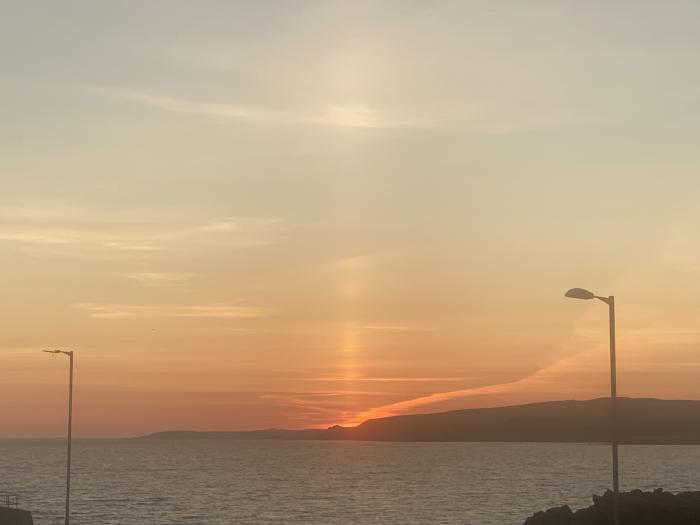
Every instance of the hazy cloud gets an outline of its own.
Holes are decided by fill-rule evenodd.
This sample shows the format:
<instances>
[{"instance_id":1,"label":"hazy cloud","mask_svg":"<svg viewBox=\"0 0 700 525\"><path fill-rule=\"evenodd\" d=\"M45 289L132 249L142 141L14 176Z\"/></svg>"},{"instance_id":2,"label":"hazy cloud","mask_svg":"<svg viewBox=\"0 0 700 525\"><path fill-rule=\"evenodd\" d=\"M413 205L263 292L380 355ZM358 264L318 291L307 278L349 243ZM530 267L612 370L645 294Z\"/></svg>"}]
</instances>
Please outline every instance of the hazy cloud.
<instances>
[{"instance_id":1,"label":"hazy cloud","mask_svg":"<svg viewBox=\"0 0 700 525\"><path fill-rule=\"evenodd\" d=\"M117 304L85 303L78 303L76 307L87 311L91 317L103 319L139 319L162 318L224 318L247 319L267 317L272 314L271 310L266 308L246 306L219 304L189 305L139 305Z\"/></svg>"},{"instance_id":2,"label":"hazy cloud","mask_svg":"<svg viewBox=\"0 0 700 525\"><path fill-rule=\"evenodd\" d=\"M360 329L368 331L401 332L431 332L440 330L439 328L429 327L424 327L408 325L368 325L359 327Z\"/></svg>"},{"instance_id":3,"label":"hazy cloud","mask_svg":"<svg viewBox=\"0 0 700 525\"><path fill-rule=\"evenodd\" d=\"M151 252L177 248L191 243L220 244L243 247L257 246L268 243L270 233L282 224L282 220L278 218L238 217L228 216L212 218L208 221L190 225L182 224L182 219L171 217L131 222L126 221L127 214L114 214L85 211L80 222L74 221L71 214L48 210L44 213L30 208L24 213L11 207L0 208L0 217L5 217L4 224L0 229L0 241L46 248L40 254L71 257L103 255L113 252Z\"/></svg>"},{"instance_id":4,"label":"hazy cloud","mask_svg":"<svg viewBox=\"0 0 700 525\"><path fill-rule=\"evenodd\" d=\"M136 272L127 274L126 277L139 283L142 284L158 286L176 286L184 284L192 280L197 275L193 273L159 272Z\"/></svg>"},{"instance_id":5,"label":"hazy cloud","mask_svg":"<svg viewBox=\"0 0 700 525\"><path fill-rule=\"evenodd\" d=\"M292 124L298 124L353 128L388 128L415 125L420 123L391 118L386 114L365 104L351 103L332 104L318 109L310 108L306 110L277 110L269 108L205 101L197 101L168 96L155 95L126 89L98 87L94 89L105 95L137 102L159 110L174 113L227 119L252 120Z\"/></svg>"},{"instance_id":6,"label":"hazy cloud","mask_svg":"<svg viewBox=\"0 0 700 525\"><path fill-rule=\"evenodd\" d=\"M417 382L440 382L463 381L471 379L467 377L415 377L410 376L406 377L323 377L309 378L307 380L325 382L350 382L354 383L365 382L404 382L408 383Z\"/></svg>"}]
</instances>

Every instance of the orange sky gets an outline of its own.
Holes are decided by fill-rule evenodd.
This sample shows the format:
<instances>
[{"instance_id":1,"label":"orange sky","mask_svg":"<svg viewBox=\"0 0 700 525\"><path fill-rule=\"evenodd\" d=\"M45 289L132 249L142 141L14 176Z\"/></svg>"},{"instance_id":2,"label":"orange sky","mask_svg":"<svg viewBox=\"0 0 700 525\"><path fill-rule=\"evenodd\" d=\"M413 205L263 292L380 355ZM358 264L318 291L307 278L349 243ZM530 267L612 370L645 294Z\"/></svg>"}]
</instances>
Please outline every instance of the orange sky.
<instances>
[{"instance_id":1,"label":"orange sky","mask_svg":"<svg viewBox=\"0 0 700 525\"><path fill-rule=\"evenodd\" d=\"M76 350L76 435L122 437L166 429L298 428L357 423L370 417L552 399L598 397L608 393L605 305L563 299L567 288L578 286L618 297L620 394L700 399L699 349L698 138L696 5L636 5L634 21L623 5L474 2L306 2L302 5L236 3L215 4L122 2L107 6L77 0L64 10L15 4L0 25L3 68L0 156L0 407L0 436L55 436L64 433L67 359L40 353L44 347Z\"/></svg>"}]
</instances>

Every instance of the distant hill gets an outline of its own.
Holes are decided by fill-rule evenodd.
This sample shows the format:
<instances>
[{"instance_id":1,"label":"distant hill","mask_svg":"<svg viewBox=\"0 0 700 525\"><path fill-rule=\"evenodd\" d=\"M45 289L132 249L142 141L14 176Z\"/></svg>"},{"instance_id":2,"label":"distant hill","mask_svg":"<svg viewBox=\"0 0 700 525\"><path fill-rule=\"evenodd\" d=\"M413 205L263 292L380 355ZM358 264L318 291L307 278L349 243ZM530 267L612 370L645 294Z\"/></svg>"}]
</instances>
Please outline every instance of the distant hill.
<instances>
[{"instance_id":1,"label":"distant hill","mask_svg":"<svg viewBox=\"0 0 700 525\"><path fill-rule=\"evenodd\" d=\"M504 407L460 410L438 413L398 416L369 420L356 427L335 427L317 430L281 430L275 429L238 432L185 432L179 431L161 432L144 437L152 439L175 438L194 438L318 440L407 441L427 442L438 441L493 442L575 442L598 443L608 442L610 438L610 399L603 398L585 401L556 401ZM700 401L632 398L618 398L619 438L624 443L657 444L700 444Z\"/></svg>"}]
</instances>

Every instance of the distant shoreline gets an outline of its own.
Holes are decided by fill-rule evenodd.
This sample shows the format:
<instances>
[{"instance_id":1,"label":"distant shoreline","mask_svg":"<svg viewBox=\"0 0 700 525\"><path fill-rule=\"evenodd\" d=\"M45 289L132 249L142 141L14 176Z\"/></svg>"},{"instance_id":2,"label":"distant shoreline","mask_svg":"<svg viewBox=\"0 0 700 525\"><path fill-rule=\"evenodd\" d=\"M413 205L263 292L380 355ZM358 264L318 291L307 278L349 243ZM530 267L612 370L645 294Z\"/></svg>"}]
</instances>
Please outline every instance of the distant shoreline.
<instances>
[{"instance_id":1,"label":"distant shoreline","mask_svg":"<svg viewBox=\"0 0 700 525\"><path fill-rule=\"evenodd\" d=\"M584 401L553 401L502 407L457 410L446 412L396 416L367 421L356 427L335 426L324 429L305 429L301 430L275 429L223 431L167 430L140 436L73 437L77 440L197 440L212 439L258 441L263 440L304 441L362 441L428 443L528 443L607 444L610 440L610 401L608 397ZM648 398L618 398L619 414L619 440L622 445L700 445L700 400L667 400ZM64 441L66 437L56 436L0 436L0 441Z\"/></svg>"},{"instance_id":2,"label":"distant shoreline","mask_svg":"<svg viewBox=\"0 0 700 525\"><path fill-rule=\"evenodd\" d=\"M610 439L610 401L607 397L584 401L554 401L504 407L460 410L438 413L397 416L367 421L356 427L335 426L325 429L288 430L276 429L241 431L161 431L133 439L188 439L350 441L407 442L534 443L606 444ZM619 443L633 445L700 445L700 400L666 400L646 398L618 398L619 408Z\"/></svg>"}]
</instances>

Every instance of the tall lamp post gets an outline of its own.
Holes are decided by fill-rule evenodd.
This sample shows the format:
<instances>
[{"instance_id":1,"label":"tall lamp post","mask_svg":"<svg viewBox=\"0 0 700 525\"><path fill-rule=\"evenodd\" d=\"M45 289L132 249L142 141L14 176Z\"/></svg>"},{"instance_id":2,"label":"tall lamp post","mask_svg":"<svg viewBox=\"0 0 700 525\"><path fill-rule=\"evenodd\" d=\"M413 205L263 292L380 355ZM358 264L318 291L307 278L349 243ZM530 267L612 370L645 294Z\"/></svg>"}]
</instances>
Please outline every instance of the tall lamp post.
<instances>
[{"instance_id":1,"label":"tall lamp post","mask_svg":"<svg viewBox=\"0 0 700 525\"><path fill-rule=\"evenodd\" d=\"M66 484L65 513L65 525L69 525L70 521L70 492L71 470L71 455L72 433L72 409L73 387L74 351L50 350L44 350L44 352L54 354L63 354L69 356L70 361L69 382L68 415L67 446L67 461Z\"/></svg>"},{"instance_id":2,"label":"tall lamp post","mask_svg":"<svg viewBox=\"0 0 700 525\"><path fill-rule=\"evenodd\" d=\"M616 375L616 347L615 324L615 307L614 296L602 297L582 288L573 288L566 292L565 296L571 298L587 300L593 299L597 299L607 304L609 308L610 365L611 381L611 422L612 426L611 430L613 489L613 517L614 525L620 525L619 506L619 477L618 454L617 417L617 398Z\"/></svg>"}]
</instances>

